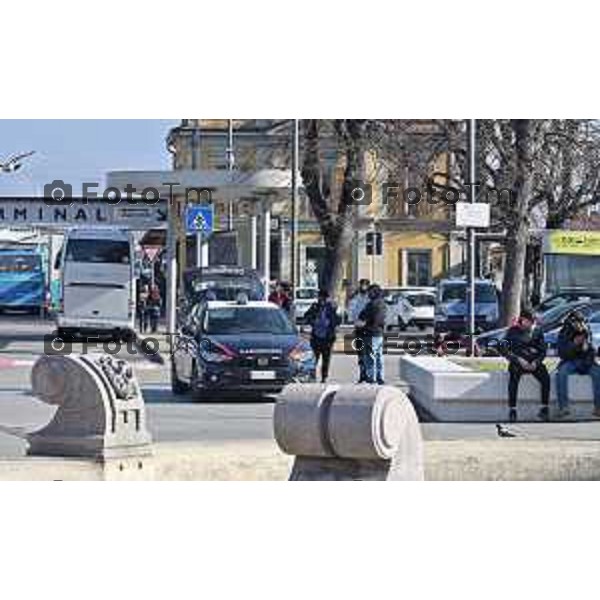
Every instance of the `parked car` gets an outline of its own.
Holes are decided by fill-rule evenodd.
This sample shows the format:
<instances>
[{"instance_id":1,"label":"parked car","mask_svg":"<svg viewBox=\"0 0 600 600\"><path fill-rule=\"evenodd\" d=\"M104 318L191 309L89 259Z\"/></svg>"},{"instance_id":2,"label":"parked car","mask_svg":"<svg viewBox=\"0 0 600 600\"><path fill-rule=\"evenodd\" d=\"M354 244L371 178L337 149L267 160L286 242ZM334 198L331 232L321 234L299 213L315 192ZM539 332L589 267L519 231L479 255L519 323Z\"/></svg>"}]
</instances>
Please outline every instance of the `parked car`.
<instances>
[{"instance_id":1,"label":"parked car","mask_svg":"<svg viewBox=\"0 0 600 600\"><path fill-rule=\"evenodd\" d=\"M386 318L385 325L387 329L397 328L403 331L414 320L415 314L415 309L407 298L401 292L396 294L384 296L384 299L387 305Z\"/></svg>"},{"instance_id":2,"label":"parked car","mask_svg":"<svg viewBox=\"0 0 600 600\"><path fill-rule=\"evenodd\" d=\"M257 271L248 268L225 265L215 265L213 266L187 269L184 273L184 290L186 297L195 303L204 298L209 290L215 295L217 300L234 301L242 291L251 300L264 300L265 296L264 287Z\"/></svg>"},{"instance_id":3,"label":"parked car","mask_svg":"<svg viewBox=\"0 0 600 600\"><path fill-rule=\"evenodd\" d=\"M537 319L537 324L543 332L549 355L556 354L558 334L562 325L568 316L575 311L579 311L586 319L595 316L594 325L597 331L594 343L600 342L600 299L596 300L587 300L560 304L549 310L541 318ZM476 344L480 354L489 355L500 355L499 347L505 338L508 328L504 327L481 334L476 339Z\"/></svg>"},{"instance_id":4,"label":"parked car","mask_svg":"<svg viewBox=\"0 0 600 600\"><path fill-rule=\"evenodd\" d=\"M570 303L579 301L600 300L600 292L595 291L591 292L577 291L570 291L546 297L535 309L536 318L542 318L546 312L560 305L565 305Z\"/></svg>"},{"instance_id":5,"label":"parked car","mask_svg":"<svg viewBox=\"0 0 600 600\"><path fill-rule=\"evenodd\" d=\"M206 299L226 301L235 301L242 293L250 300L256 301L265 299L264 293L264 286L257 271L241 267L226 265L212 265L214 266L187 269L183 276L183 295L178 304L178 323L186 323L191 312L195 306Z\"/></svg>"},{"instance_id":6,"label":"parked car","mask_svg":"<svg viewBox=\"0 0 600 600\"><path fill-rule=\"evenodd\" d=\"M434 321L436 301L436 297L434 293L425 291L411 291L402 292L402 294L408 301L412 305L413 313L410 324L416 326L420 329L425 329L434 325Z\"/></svg>"},{"instance_id":7,"label":"parked car","mask_svg":"<svg viewBox=\"0 0 600 600\"><path fill-rule=\"evenodd\" d=\"M434 329L436 337L447 336L461 336L468 332L468 309L467 294L468 282L464 279L447 279L439 282L437 292L437 299L434 318ZM498 292L492 281L479 279L475 283L475 323L476 331L483 331L492 330L497 327L499 316Z\"/></svg>"},{"instance_id":8,"label":"parked car","mask_svg":"<svg viewBox=\"0 0 600 600\"><path fill-rule=\"evenodd\" d=\"M317 299L318 295L318 288L310 287L300 287L295 290L294 299L295 316L296 322L303 323L306 312Z\"/></svg>"},{"instance_id":9,"label":"parked car","mask_svg":"<svg viewBox=\"0 0 600 600\"><path fill-rule=\"evenodd\" d=\"M175 340L171 366L171 380L173 393L180 394L190 390L196 398L218 395L258 395L276 393L292 381L310 382L315 380L315 357L307 341L300 336L284 311L273 303L262 301L250 301L240 298L237 302L217 301L208 301L196 304Z\"/></svg>"}]
</instances>

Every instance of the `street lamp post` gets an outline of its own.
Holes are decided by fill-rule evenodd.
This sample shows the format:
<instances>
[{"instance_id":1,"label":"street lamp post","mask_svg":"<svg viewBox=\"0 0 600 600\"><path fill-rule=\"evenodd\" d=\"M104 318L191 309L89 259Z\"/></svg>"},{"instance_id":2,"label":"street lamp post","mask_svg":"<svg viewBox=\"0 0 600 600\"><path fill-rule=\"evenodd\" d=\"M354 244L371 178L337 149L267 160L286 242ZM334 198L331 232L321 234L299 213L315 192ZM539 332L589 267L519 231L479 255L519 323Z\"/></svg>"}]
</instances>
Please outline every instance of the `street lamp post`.
<instances>
[{"instance_id":1,"label":"street lamp post","mask_svg":"<svg viewBox=\"0 0 600 600\"><path fill-rule=\"evenodd\" d=\"M234 165L233 137L233 119L228 119L228 143L226 153L227 164L227 168L230 173L233 171ZM229 198L228 205L228 230L229 232L233 231L233 200Z\"/></svg>"},{"instance_id":2,"label":"street lamp post","mask_svg":"<svg viewBox=\"0 0 600 600\"><path fill-rule=\"evenodd\" d=\"M298 284L298 265L297 248L298 226L298 208L297 204L298 196L298 171L299 139L299 120L294 118L293 123L292 156L292 179L291 183L292 187L291 206L291 237L290 241L291 249L291 281L292 289L295 290Z\"/></svg>"},{"instance_id":3,"label":"street lamp post","mask_svg":"<svg viewBox=\"0 0 600 600\"><path fill-rule=\"evenodd\" d=\"M469 351L471 356L474 356L475 346L475 316L476 304L475 299L475 263L476 259L475 252L475 230L472 226L467 229L469 267L468 276L469 299L468 304L469 330ZM467 122L468 144L468 156L469 160L468 169L470 189L470 203L474 204L476 200L476 119L469 119Z\"/></svg>"}]
</instances>

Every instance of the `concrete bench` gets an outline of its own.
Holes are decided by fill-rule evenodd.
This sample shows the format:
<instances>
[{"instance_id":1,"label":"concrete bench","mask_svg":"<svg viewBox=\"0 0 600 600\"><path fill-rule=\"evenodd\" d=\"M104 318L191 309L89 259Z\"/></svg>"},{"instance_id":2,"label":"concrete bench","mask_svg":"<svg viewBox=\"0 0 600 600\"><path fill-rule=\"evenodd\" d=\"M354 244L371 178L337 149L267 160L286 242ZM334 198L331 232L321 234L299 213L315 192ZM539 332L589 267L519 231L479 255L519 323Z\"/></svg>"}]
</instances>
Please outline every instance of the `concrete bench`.
<instances>
[{"instance_id":1,"label":"concrete bench","mask_svg":"<svg viewBox=\"0 0 600 600\"><path fill-rule=\"evenodd\" d=\"M480 361L490 360L497 362L497 358L461 359L462 365L443 357L404 356L400 358L399 375L410 387L410 396L412 400L426 410L436 421L502 421L507 419L508 375L507 370L497 371L480 371L466 367L469 360ZM573 418L580 419L590 419L593 408L593 392L591 378L587 376L574 375L569 377L569 390L570 406ZM519 419L528 420L535 420L540 404L540 385L532 376L526 375L521 378L518 393L518 405ZM551 371L551 408L557 408L555 373Z\"/></svg>"}]
</instances>

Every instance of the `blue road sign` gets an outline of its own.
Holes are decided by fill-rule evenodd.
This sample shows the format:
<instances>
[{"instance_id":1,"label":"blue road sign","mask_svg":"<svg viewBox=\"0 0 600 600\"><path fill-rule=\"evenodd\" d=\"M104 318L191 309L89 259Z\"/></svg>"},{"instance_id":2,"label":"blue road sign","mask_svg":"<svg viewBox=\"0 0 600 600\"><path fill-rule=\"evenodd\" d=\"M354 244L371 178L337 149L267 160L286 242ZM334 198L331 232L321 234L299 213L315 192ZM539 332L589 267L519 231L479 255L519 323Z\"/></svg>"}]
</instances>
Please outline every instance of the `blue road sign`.
<instances>
[{"instance_id":1,"label":"blue road sign","mask_svg":"<svg viewBox=\"0 0 600 600\"><path fill-rule=\"evenodd\" d=\"M200 232L205 233L209 233L213 232L214 218L213 206L188 206L186 212L186 231L189 233L195 233Z\"/></svg>"}]
</instances>

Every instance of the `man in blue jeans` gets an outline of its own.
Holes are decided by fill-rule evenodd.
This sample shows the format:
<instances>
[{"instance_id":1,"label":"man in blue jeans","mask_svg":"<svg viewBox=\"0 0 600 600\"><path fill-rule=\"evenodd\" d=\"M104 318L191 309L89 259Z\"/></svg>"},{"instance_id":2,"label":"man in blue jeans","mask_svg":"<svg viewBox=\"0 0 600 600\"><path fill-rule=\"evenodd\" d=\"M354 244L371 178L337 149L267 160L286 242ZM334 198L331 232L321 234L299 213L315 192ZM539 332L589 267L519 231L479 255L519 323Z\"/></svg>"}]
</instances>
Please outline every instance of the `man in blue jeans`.
<instances>
[{"instance_id":1,"label":"man in blue jeans","mask_svg":"<svg viewBox=\"0 0 600 600\"><path fill-rule=\"evenodd\" d=\"M361 312L356 326L361 327L363 334L365 347L364 362L366 382L384 385L383 348L385 323L387 307L383 298L383 293L381 287L376 284L371 284L368 290L369 302Z\"/></svg>"},{"instance_id":2,"label":"man in blue jeans","mask_svg":"<svg viewBox=\"0 0 600 600\"><path fill-rule=\"evenodd\" d=\"M592 379L594 398L594 409L593 416L600 419L600 367L595 361L596 351L591 342L591 335L584 318L579 312L575 311L567 318L558 336L558 353L561 361L557 370L557 392L559 409L557 416L564 419L570 415L568 404L568 377L574 374L589 375Z\"/></svg>"}]
</instances>

